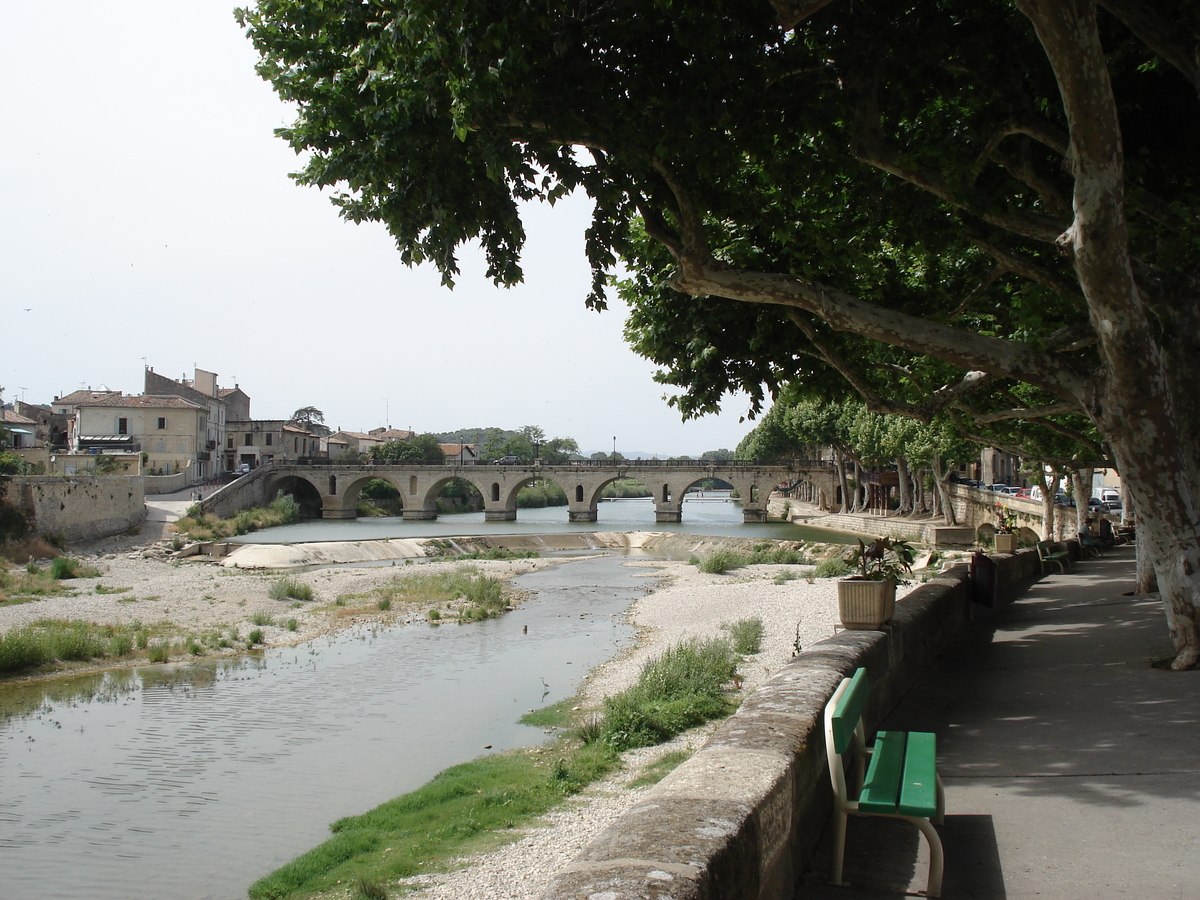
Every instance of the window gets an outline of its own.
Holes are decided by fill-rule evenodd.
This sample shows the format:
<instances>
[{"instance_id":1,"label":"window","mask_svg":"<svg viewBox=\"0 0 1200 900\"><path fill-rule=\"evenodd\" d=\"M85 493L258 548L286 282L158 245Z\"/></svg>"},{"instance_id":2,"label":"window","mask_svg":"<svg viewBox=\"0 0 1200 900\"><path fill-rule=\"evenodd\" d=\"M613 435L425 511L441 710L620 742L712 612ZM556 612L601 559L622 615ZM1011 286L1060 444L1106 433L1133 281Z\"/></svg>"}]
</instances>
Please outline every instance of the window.
<instances>
[{"instance_id":1,"label":"window","mask_svg":"<svg viewBox=\"0 0 1200 900\"><path fill-rule=\"evenodd\" d=\"M128 433L128 419L123 417L117 419L117 433L123 435Z\"/></svg>"},{"instance_id":2,"label":"window","mask_svg":"<svg viewBox=\"0 0 1200 900\"><path fill-rule=\"evenodd\" d=\"M272 446L273 442L273 434L268 433L265 438L265 442L266 446Z\"/></svg>"},{"instance_id":3,"label":"window","mask_svg":"<svg viewBox=\"0 0 1200 900\"><path fill-rule=\"evenodd\" d=\"M166 430L166 417L157 417L157 428L160 430Z\"/></svg>"},{"instance_id":4,"label":"window","mask_svg":"<svg viewBox=\"0 0 1200 900\"><path fill-rule=\"evenodd\" d=\"M234 436L230 435L227 438L227 449L234 449Z\"/></svg>"},{"instance_id":5,"label":"window","mask_svg":"<svg viewBox=\"0 0 1200 900\"><path fill-rule=\"evenodd\" d=\"M245 440L244 442L245 446L252 446L252 434L248 432L245 436Z\"/></svg>"}]
</instances>

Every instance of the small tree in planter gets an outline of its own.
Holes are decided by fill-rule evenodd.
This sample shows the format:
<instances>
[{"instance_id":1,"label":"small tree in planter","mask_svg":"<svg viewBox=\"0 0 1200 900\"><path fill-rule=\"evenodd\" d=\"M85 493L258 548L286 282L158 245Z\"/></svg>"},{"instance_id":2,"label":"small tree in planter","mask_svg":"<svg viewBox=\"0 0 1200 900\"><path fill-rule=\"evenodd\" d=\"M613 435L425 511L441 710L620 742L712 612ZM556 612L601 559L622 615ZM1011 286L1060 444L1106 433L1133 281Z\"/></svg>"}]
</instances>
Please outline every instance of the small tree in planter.
<instances>
[{"instance_id":1,"label":"small tree in planter","mask_svg":"<svg viewBox=\"0 0 1200 900\"><path fill-rule=\"evenodd\" d=\"M851 549L843 559L856 570L858 574L839 581L838 588L840 618L846 629L873 629L889 620L893 614L896 586L905 581L904 576L911 573L916 550L906 541L880 537L867 546L860 538L856 548Z\"/></svg>"},{"instance_id":2,"label":"small tree in planter","mask_svg":"<svg viewBox=\"0 0 1200 900\"><path fill-rule=\"evenodd\" d=\"M1015 550L1016 540L1016 514L999 502L995 505L997 520L995 528L995 548L997 552L1010 553Z\"/></svg>"}]
</instances>

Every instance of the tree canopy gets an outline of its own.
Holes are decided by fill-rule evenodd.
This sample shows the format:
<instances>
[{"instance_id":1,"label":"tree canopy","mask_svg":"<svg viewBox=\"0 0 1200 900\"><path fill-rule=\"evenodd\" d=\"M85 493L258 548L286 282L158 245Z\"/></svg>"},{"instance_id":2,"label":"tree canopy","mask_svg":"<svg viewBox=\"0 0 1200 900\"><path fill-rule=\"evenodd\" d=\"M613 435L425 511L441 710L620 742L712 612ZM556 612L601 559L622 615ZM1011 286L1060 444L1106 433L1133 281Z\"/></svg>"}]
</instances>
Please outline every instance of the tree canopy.
<instances>
[{"instance_id":1,"label":"tree canopy","mask_svg":"<svg viewBox=\"0 0 1200 900\"><path fill-rule=\"evenodd\" d=\"M383 221L407 262L431 261L452 285L461 243L479 240L496 283L517 283L524 237L518 204L583 190L596 202L585 246L594 271L590 304L603 307L617 258L633 273L619 289L633 310L626 331L634 349L658 363L683 415L703 414L729 390L745 389L755 410L784 385L800 383L829 396L857 393L876 412L902 413L929 423L944 413L965 434L1002 421L1061 434L1118 465L1156 571L1180 669L1200 662L1200 397L1190 383L1199 351L1197 177L1200 6L1161 0L1015 0L1014 4L927 0L880 4L822 0L735 0L492 4L474 0L265 0L238 14L261 56L260 72L297 111L295 123L279 132L306 159L297 181L333 190L333 201L349 221Z\"/></svg>"},{"instance_id":2,"label":"tree canopy","mask_svg":"<svg viewBox=\"0 0 1200 900\"><path fill-rule=\"evenodd\" d=\"M312 434L319 436L328 436L332 430L324 424L325 418L324 413L314 406L307 406L296 410L289 419L289 424L302 428Z\"/></svg>"},{"instance_id":3,"label":"tree canopy","mask_svg":"<svg viewBox=\"0 0 1200 900\"><path fill-rule=\"evenodd\" d=\"M396 440L370 447L368 454L372 461L401 463L408 462L441 464L444 460L445 456L435 436L428 434L416 435L410 440Z\"/></svg>"}]
</instances>

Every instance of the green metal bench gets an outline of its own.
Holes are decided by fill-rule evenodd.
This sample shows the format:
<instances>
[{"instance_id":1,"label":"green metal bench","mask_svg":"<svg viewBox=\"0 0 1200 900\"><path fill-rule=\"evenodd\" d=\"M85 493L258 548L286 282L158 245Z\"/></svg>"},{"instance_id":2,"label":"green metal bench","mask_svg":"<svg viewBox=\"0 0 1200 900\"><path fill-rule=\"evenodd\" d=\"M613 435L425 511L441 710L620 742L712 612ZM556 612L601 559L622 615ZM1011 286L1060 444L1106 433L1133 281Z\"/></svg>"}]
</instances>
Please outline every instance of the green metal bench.
<instances>
[{"instance_id":1,"label":"green metal bench","mask_svg":"<svg viewBox=\"0 0 1200 900\"><path fill-rule=\"evenodd\" d=\"M933 822L942 823L945 806L944 786L936 771L936 738L932 733L885 731L879 732L872 748L867 748L862 718L869 691L866 668L858 668L851 678L843 679L825 709L825 734L827 755L835 805L831 881L838 886L842 884L845 842L848 815L898 817L914 824L926 838L930 856L926 895L930 897L940 897L943 874L943 848ZM853 794L848 788L845 759L848 753L855 778Z\"/></svg>"},{"instance_id":2,"label":"green metal bench","mask_svg":"<svg viewBox=\"0 0 1200 900\"><path fill-rule=\"evenodd\" d=\"M1047 540L1037 543L1037 550L1042 567L1042 574L1046 573L1048 565L1053 564L1057 565L1060 572L1065 573L1071 566L1070 555L1065 544L1061 544Z\"/></svg>"}]
</instances>

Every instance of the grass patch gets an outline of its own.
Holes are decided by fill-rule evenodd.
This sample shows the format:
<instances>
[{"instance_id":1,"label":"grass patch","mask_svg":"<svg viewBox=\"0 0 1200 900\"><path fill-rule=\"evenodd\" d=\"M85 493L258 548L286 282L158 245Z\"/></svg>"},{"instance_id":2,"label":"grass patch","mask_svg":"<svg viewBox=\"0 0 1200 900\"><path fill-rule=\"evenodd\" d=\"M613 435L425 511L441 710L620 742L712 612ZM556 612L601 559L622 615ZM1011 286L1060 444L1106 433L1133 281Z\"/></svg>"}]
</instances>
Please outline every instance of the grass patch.
<instances>
[{"instance_id":1,"label":"grass patch","mask_svg":"<svg viewBox=\"0 0 1200 900\"><path fill-rule=\"evenodd\" d=\"M80 621L48 619L12 629L0 636L0 674L13 674L60 662L73 662L126 657L138 648L138 634L143 632L140 625L101 625Z\"/></svg>"},{"instance_id":2,"label":"grass patch","mask_svg":"<svg viewBox=\"0 0 1200 900\"><path fill-rule=\"evenodd\" d=\"M459 857L505 842L504 832L529 823L584 786L617 766L618 758L609 748L598 746L571 748L562 742L536 750L521 750L489 756L445 770L421 788L387 802L362 815L334 822L332 838L250 886L251 900L282 900L307 896L363 881L385 884L406 876L449 869Z\"/></svg>"},{"instance_id":3,"label":"grass patch","mask_svg":"<svg viewBox=\"0 0 1200 900\"><path fill-rule=\"evenodd\" d=\"M96 594L105 595L126 593L133 589L129 587L111 588L101 584L97 584L94 589Z\"/></svg>"},{"instance_id":4,"label":"grass patch","mask_svg":"<svg viewBox=\"0 0 1200 900\"><path fill-rule=\"evenodd\" d=\"M693 750L674 750L666 753L653 762L647 765L638 776L629 783L630 787L634 788L650 786L658 783L668 774L693 755Z\"/></svg>"},{"instance_id":5,"label":"grass patch","mask_svg":"<svg viewBox=\"0 0 1200 900\"><path fill-rule=\"evenodd\" d=\"M764 544L756 546L749 554L727 549L719 549L707 554L690 556L689 563L696 566L702 572L712 574L723 574L732 569L753 565L804 565L812 562L806 554L794 548Z\"/></svg>"},{"instance_id":6,"label":"grass patch","mask_svg":"<svg viewBox=\"0 0 1200 900\"><path fill-rule=\"evenodd\" d=\"M313 589L307 584L293 577L286 576L273 582L268 591L269 599L280 600L293 599L301 601L311 601L314 596ZM268 624L266 623L254 623L258 624Z\"/></svg>"},{"instance_id":7,"label":"grass patch","mask_svg":"<svg viewBox=\"0 0 1200 900\"><path fill-rule=\"evenodd\" d=\"M6 567L0 567L0 603L19 602L42 597L72 594L71 588L62 582L78 578L92 578L101 575L98 570L84 565L78 560L64 555L54 558L49 567L43 568L31 561L25 564L21 569L10 570ZM117 589L105 590L99 586L95 589L100 593L110 592L117 593Z\"/></svg>"},{"instance_id":8,"label":"grass patch","mask_svg":"<svg viewBox=\"0 0 1200 900\"><path fill-rule=\"evenodd\" d=\"M674 646L645 665L636 683L623 691L605 699L599 741L619 750L655 745L702 723L729 714L732 704L724 688L736 675L736 657L729 640L711 639L706 641L691 640Z\"/></svg>"},{"instance_id":9,"label":"grass patch","mask_svg":"<svg viewBox=\"0 0 1200 900\"><path fill-rule=\"evenodd\" d=\"M839 557L831 557L818 563L813 574L817 578L842 577L848 575L853 571L847 563Z\"/></svg>"},{"instance_id":10,"label":"grass patch","mask_svg":"<svg viewBox=\"0 0 1200 900\"><path fill-rule=\"evenodd\" d=\"M579 703L579 697L570 697L553 704L537 709L528 712L519 718L519 724L542 728L566 728L574 725L574 718L571 713Z\"/></svg>"},{"instance_id":11,"label":"grass patch","mask_svg":"<svg viewBox=\"0 0 1200 900\"><path fill-rule=\"evenodd\" d=\"M503 580L479 573L473 566L463 566L449 572L437 573L414 573L395 577L364 595L339 599L370 599L381 612L400 604L414 604L435 611L457 601L462 607L457 613L440 612L436 615L426 614L429 621L439 621L452 614L459 622L478 621L499 615L507 608L508 603Z\"/></svg>"},{"instance_id":12,"label":"grass patch","mask_svg":"<svg viewBox=\"0 0 1200 900\"><path fill-rule=\"evenodd\" d=\"M721 629L729 633L732 641L734 652L746 656L758 653L761 648L764 627L761 618L752 617L720 625Z\"/></svg>"},{"instance_id":13,"label":"grass patch","mask_svg":"<svg viewBox=\"0 0 1200 900\"><path fill-rule=\"evenodd\" d=\"M179 519L174 525L175 531L187 535L196 541L206 541L244 534L263 529L298 522L300 517L299 503L292 496L279 492L268 507L257 507L241 510L228 520L201 514L198 505L190 508L187 515Z\"/></svg>"},{"instance_id":14,"label":"grass patch","mask_svg":"<svg viewBox=\"0 0 1200 900\"><path fill-rule=\"evenodd\" d=\"M455 556L455 560L483 560L487 561L532 558L537 558L539 554L535 551L516 551L499 548L490 548L483 551L476 551Z\"/></svg>"}]
</instances>

